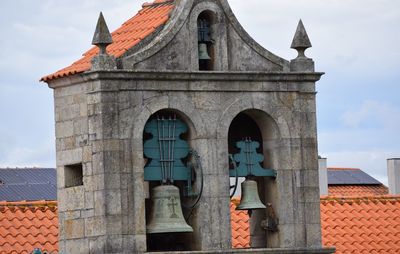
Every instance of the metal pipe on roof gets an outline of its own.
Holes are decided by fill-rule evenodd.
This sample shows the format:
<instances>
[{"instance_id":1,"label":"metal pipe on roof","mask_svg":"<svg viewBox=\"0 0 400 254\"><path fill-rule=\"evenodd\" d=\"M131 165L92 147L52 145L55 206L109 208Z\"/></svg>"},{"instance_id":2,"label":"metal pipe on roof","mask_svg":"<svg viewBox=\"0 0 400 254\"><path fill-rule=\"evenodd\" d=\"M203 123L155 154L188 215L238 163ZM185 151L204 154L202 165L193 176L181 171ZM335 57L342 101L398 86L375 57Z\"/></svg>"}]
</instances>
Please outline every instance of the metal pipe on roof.
<instances>
[{"instance_id":1,"label":"metal pipe on roof","mask_svg":"<svg viewBox=\"0 0 400 254\"><path fill-rule=\"evenodd\" d=\"M389 189L389 194L394 195L400 195L400 158L392 158L387 160L388 181Z\"/></svg>"},{"instance_id":2,"label":"metal pipe on roof","mask_svg":"<svg viewBox=\"0 0 400 254\"><path fill-rule=\"evenodd\" d=\"M318 159L319 167L319 183L320 195L323 196L327 196L328 194L328 182L327 163L327 158L320 158Z\"/></svg>"}]
</instances>

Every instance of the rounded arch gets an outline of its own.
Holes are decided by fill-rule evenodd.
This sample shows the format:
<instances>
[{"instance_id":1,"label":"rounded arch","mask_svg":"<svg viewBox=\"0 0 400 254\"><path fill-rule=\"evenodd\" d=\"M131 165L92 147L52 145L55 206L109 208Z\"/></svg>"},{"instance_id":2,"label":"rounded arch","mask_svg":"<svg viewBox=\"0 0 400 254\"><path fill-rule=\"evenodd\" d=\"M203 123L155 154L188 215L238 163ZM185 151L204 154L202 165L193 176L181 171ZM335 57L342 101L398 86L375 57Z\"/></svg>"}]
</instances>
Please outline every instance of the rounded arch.
<instances>
[{"instance_id":1,"label":"rounded arch","mask_svg":"<svg viewBox=\"0 0 400 254\"><path fill-rule=\"evenodd\" d=\"M220 124L218 132L219 138L224 138L229 148L229 136L232 123L237 120L237 117L242 117L243 121L239 123L239 129L250 127L250 132L243 131L244 135L257 129L262 135L252 133L255 139L261 146L257 152L265 156L261 166L266 169L275 169L278 174L277 178L267 177L250 177L258 183L258 193L263 204L269 204L272 208L256 210L253 211L251 218L249 218L251 231L251 247L255 248L278 247L279 232L267 232L259 227L260 223L264 220L268 209L280 210L280 197L282 196L280 190L283 189L281 177L282 161L285 157L290 157L290 152L288 153L281 149L282 141L286 137L290 135L289 131L288 124L278 111L271 106L265 106L262 108L256 108L249 97L247 101L243 99L236 101L226 110L221 118ZM245 124L245 127L240 126Z\"/></svg>"},{"instance_id":2,"label":"rounded arch","mask_svg":"<svg viewBox=\"0 0 400 254\"><path fill-rule=\"evenodd\" d=\"M252 102L251 98L240 98L235 101L228 107L226 109L220 117L217 129L217 138L222 139L226 139L228 136L229 128L234 118L240 114L240 113L244 112L253 118L253 119L262 129L264 139L265 138L271 139L272 138L279 138L290 137L290 129L288 124L286 120L282 117L280 115L278 111L273 109L273 107L267 107L267 106L263 108L255 107ZM267 127L270 131L266 132L268 131L264 128Z\"/></svg>"},{"instance_id":3,"label":"rounded arch","mask_svg":"<svg viewBox=\"0 0 400 254\"><path fill-rule=\"evenodd\" d=\"M198 51L198 38L197 23L199 16L203 13L207 13L212 16L213 23L212 26L212 31L218 31L218 34L212 34L212 38L214 39L214 51L215 58L213 64L213 70L217 71L226 70L228 69L228 53L226 41L227 41L227 30L225 25L226 21L225 15L222 9L216 3L210 2L201 2L194 6L190 14L189 19L191 39L191 45L193 45L193 49L191 55L191 70L199 70Z\"/></svg>"},{"instance_id":4,"label":"rounded arch","mask_svg":"<svg viewBox=\"0 0 400 254\"><path fill-rule=\"evenodd\" d=\"M166 96L160 97L155 97L147 102L141 107L136 109L132 114L133 117L130 118L129 129L129 135L132 140L139 139L141 140L145 124L150 119L153 114L162 110L167 110L176 111L179 116L187 123L193 139L198 137L204 135L204 131L206 130L205 125L206 124L204 120L200 114L195 113L195 107L192 101L186 99L181 97L177 98L173 100Z\"/></svg>"}]
</instances>

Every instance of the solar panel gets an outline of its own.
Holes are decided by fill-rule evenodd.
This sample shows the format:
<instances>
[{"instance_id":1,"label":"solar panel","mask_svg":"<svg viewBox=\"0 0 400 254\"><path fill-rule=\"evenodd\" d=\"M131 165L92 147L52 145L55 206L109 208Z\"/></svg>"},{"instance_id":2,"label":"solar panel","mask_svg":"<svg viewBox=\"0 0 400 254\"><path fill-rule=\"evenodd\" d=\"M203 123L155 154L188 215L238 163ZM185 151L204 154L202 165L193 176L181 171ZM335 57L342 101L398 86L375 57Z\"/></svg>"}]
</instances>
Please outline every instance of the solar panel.
<instances>
[{"instance_id":1,"label":"solar panel","mask_svg":"<svg viewBox=\"0 0 400 254\"><path fill-rule=\"evenodd\" d=\"M57 170L50 168L34 168L12 169L6 168L8 169L0 169L0 201L18 201L25 200L29 201L40 200L57 200L56 171Z\"/></svg>"},{"instance_id":2,"label":"solar panel","mask_svg":"<svg viewBox=\"0 0 400 254\"><path fill-rule=\"evenodd\" d=\"M377 180L361 170L328 170L328 184L333 185L381 185L382 183L378 181Z\"/></svg>"}]
</instances>

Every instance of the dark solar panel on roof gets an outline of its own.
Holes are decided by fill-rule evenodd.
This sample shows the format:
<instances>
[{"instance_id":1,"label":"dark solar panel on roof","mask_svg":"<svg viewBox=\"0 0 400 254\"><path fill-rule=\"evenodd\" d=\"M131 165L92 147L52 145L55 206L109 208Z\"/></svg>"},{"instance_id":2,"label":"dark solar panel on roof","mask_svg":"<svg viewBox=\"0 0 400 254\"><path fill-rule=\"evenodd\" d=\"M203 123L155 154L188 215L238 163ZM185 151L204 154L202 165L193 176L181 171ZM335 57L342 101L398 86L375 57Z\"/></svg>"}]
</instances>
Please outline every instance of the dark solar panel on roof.
<instances>
[{"instance_id":1,"label":"dark solar panel on roof","mask_svg":"<svg viewBox=\"0 0 400 254\"><path fill-rule=\"evenodd\" d=\"M378 181L366 173L361 170L328 170L328 184L333 185L381 185L382 183Z\"/></svg>"},{"instance_id":2,"label":"dark solar panel on roof","mask_svg":"<svg viewBox=\"0 0 400 254\"><path fill-rule=\"evenodd\" d=\"M0 180L3 184L0 184L0 201L18 201L25 200L29 201L40 200L57 200L56 171L57 170L50 168L7 168L5 169L0 169Z\"/></svg>"}]
</instances>

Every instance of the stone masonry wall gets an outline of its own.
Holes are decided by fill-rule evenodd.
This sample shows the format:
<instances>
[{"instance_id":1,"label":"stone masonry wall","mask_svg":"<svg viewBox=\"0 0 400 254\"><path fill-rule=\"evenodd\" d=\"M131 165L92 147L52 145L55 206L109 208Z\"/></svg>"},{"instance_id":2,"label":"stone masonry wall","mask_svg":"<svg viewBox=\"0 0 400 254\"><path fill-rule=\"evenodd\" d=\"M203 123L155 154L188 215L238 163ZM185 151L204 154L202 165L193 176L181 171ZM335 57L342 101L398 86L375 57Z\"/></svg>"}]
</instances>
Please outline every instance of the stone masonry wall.
<instances>
[{"instance_id":1,"label":"stone masonry wall","mask_svg":"<svg viewBox=\"0 0 400 254\"><path fill-rule=\"evenodd\" d=\"M267 247L320 247L321 241L318 202L318 178L314 82L318 75L280 77L278 81L272 81L277 77L266 74L251 81L249 73L233 77L229 73L205 74L189 80L182 74L118 72L88 73L86 83L55 89L55 98L60 224L60 250L69 253L123 253L142 252L146 250L145 189L143 178L143 128L150 116L161 109L173 109L185 116L193 127L191 146L200 154L205 176L205 188L201 202L191 222L194 227L192 250L230 249L231 243L229 204L228 147L227 135L230 123L236 115L247 110L258 112L258 123L262 124L264 116L271 129L261 130L267 136L264 146L271 151L269 160L272 167L279 172L275 181L265 180L265 200L273 204L279 218L279 232L266 236L264 231L259 229L254 232L254 244ZM64 188L64 165L83 163L83 186ZM265 219L265 214L261 214L259 219ZM302 78L302 83L294 80Z\"/></svg>"}]
</instances>

